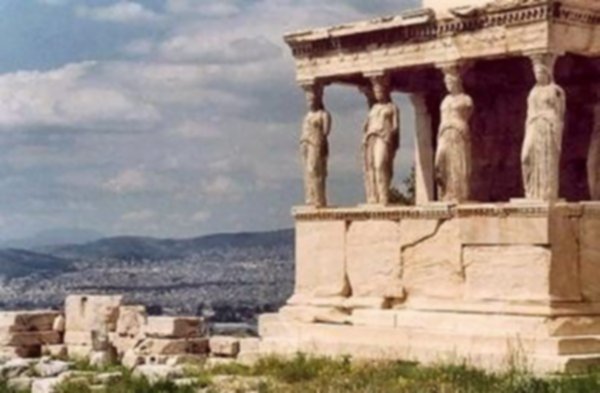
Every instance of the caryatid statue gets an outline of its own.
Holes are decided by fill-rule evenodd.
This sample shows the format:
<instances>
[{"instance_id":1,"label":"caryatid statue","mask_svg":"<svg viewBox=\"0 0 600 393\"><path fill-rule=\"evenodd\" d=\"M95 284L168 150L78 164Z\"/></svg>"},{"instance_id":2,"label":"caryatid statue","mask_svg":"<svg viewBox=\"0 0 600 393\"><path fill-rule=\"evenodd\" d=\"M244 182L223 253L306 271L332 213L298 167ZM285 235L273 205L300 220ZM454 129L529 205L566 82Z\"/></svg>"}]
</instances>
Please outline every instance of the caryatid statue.
<instances>
[{"instance_id":1,"label":"caryatid statue","mask_svg":"<svg viewBox=\"0 0 600 393\"><path fill-rule=\"evenodd\" d=\"M464 92L459 66L444 67L444 80L448 93L441 105L441 115L435 159L435 176L438 189L438 197L440 201L457 202L463 202L469 199L470 193L471 159L471 143L469 122L473 112L473 99Z\"/></svg>"},{"instance_id":2,"label":"caryatid statue","mask_svg":"<svg viewBox=\"0 0 600 393\"><path fill-rule=\"evenodd\" d=\"M536 83L529 95L525 135L521 157L523 182L526 198L547 201L557 199L559 195L559 185L560 159L562 147L566 101L564 90L554 82L553 71L556 57L552 55L536 55L531 57Z\"/></svg>"},{"instance_id":3,"label":"caryatid statue","mask_svg":"<svg viewBox=\"0 0 600 393\"><path fill-rule=\"evenodd\" d=\"M323 207L327 205L326 190L327 166L329 152L328 139L327 139L331 129L331 115L325 110L323 102L323 87L318 84L304 86L306 98L308 104L309 110L304 118L300 143L304 167L305 203L310 206Z\"/></svg>"},{"instance_id":4,"label":"caryatid statue","mask_svg":"<svg viewBox=\"0 0 600 393\"><path fill-rule=\"evenodd\" d=\"M595 201L600 201L600 102L596 102L593 109L594 111L594 126L590 144L587 166L588 178L591 199ZM598 94L598 98L600 98L600 94Z\"/></svg>"},{"instance_id":5,"label":"caryatid statue","mask_svg":"<svg viewBox=\"0 0 600 393\"><path fill-rule=\"evenodd\" d=\"M371 78L374 102L370 109L364 132L363 145L365 180L367 203L385 205L389 204L391 183L393 176L393 169L395 156L399 147L400 137L399 123L400 119L400 113L398 107L393 103L388 79L384 75Z\"/></svg>"}]
</instances>

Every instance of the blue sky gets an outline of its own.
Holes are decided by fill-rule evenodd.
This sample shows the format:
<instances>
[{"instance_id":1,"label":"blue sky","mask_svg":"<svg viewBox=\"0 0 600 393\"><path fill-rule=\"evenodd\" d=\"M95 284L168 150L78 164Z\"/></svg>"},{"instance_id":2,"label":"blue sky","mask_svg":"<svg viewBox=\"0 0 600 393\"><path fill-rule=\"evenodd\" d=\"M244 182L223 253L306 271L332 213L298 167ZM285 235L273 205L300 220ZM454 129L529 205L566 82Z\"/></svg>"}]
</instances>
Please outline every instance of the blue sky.
<instances>
[{"instance_id":1,"label":"blue sky","mask_svg":"<svg viewBox=\"0 0 600 393\"><path fill-rule=\"evenodd\" d=\"M297 152L299 125L306 108L301 91L295 84L292 58L281 37L285 32L397 13L414 5L411 1L233 0L0 0L0 239L19 237L54 228L90 228L107 235L131 234L167 237L185 237L223 231L264 230L291 226L290 207L302 201L301 171ZM330 179L332 204L356 203L362 200L359 148L360 129L365 113L364 100L354 89L335 87L326 91L326 103L334 118ZM412 162L412 119L404 97L395 97L404 110L405 139L397 162L399 183Z\"/></svg>"}]
</instances>

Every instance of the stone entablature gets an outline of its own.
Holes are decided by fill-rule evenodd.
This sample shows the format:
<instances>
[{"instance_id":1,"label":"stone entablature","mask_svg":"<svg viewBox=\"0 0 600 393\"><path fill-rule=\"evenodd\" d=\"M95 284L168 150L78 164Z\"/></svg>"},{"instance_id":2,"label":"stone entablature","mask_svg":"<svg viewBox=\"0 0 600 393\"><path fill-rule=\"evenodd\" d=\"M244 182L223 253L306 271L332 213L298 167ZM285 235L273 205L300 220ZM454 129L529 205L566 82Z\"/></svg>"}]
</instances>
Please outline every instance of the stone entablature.
<instances>
[{"instance_id":1,"label":"stone entablature","mask_svg":"<svg viewBox=\"0 0 600 393\"><path fill-rule=\"evenodd\" d=\"M587 56L600 56L600 6L593 4L574 3L567 0L532 0L488 6L473 10L463 15L437 19L433 11L426 9L375 20L289 34L286 39L296 59L299 82L321 79L339 80L341 76L455 61L513 55L522 55L534 52L574 53ZM568 41L562 34L565 27L571 27Z\"/></svg>"}]
</instances>

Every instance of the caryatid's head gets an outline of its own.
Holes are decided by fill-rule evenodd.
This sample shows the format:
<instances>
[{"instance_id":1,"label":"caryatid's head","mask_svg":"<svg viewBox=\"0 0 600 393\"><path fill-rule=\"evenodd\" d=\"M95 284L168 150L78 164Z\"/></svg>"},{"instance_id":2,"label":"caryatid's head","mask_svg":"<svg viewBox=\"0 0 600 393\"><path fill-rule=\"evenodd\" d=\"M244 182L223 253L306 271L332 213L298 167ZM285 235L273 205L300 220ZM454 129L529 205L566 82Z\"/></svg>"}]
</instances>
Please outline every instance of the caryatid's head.
<instances>
[{"instance_id":1,"label":"caryatid's head","mask_svg":"<svg viewBox=\"0 0 600 393\"><path fill-rule=\"evenodd\" d=\"M303 86L307 103L309 109L314 111L318 110L323 109L323 89L322 85L315 83Z\"/></svg>"},{"instance_id":2,"label":"caryatid's head","mask_svg":"<svg viewBox=\"0 0 600 393\"><path fill-rule=\"evenodd\" d=\"M378 103L387 103L391 101L390 82L388 77L384 76L378 76L371 78L371 81L373 89L373 93L375 98Z\"/></svg>"},{"instance_id":3,"label":"caryatid's head","mask_svg":"<svg viewBox=\"0 0 600 393\"><path fill-rule=\"evenodd\" d=\"M454 95L463 93L464 91L462 80L458 67L452 66L454 67L449 67L444 69L444 82L447 90L450 94Z\"/></svg>"},{"instance_id":4,"label":"caryatid's head","mask_svg":"<svg viewBox=\"0 0 600 393\"><path fill-rule=\"evenodd\" d=\"M533 69L536 81L538 85L543 85L543 86L551 84L553 81L553 72L555 61L555 57L551 55L537 55L532 57Z\"/></svg>"}]
</instances>

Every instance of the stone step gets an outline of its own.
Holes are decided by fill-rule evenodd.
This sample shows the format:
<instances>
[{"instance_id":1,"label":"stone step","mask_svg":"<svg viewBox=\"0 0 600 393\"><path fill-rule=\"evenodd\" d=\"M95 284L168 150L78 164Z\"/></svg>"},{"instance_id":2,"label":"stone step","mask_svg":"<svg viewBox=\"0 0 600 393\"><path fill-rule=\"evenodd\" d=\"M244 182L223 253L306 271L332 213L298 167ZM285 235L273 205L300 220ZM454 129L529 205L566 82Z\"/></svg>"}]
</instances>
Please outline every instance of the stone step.
<instances>
[{"instance_id":1,"label":"stone step","mask_svg":"<svg viewBox=\"0 0 600 393\"><path fill-rule=\"evenodd\" d=\"M260 352L290 354L298 351L323 355L349 355L355 358L378 359L403 359L429 363L465 360L472 364L489 369L506 369L516 364L522 368L535 367L533 371L540 372L576 370L600 357L600 336L580 336L556 337L528 335L500 334L482 329L479 333L442 330L433 325L426 329L403 328L301 323L273 315L269 315L260 319L260 332L263 339L260 344Z\"/></svg>"}]
</instances>

